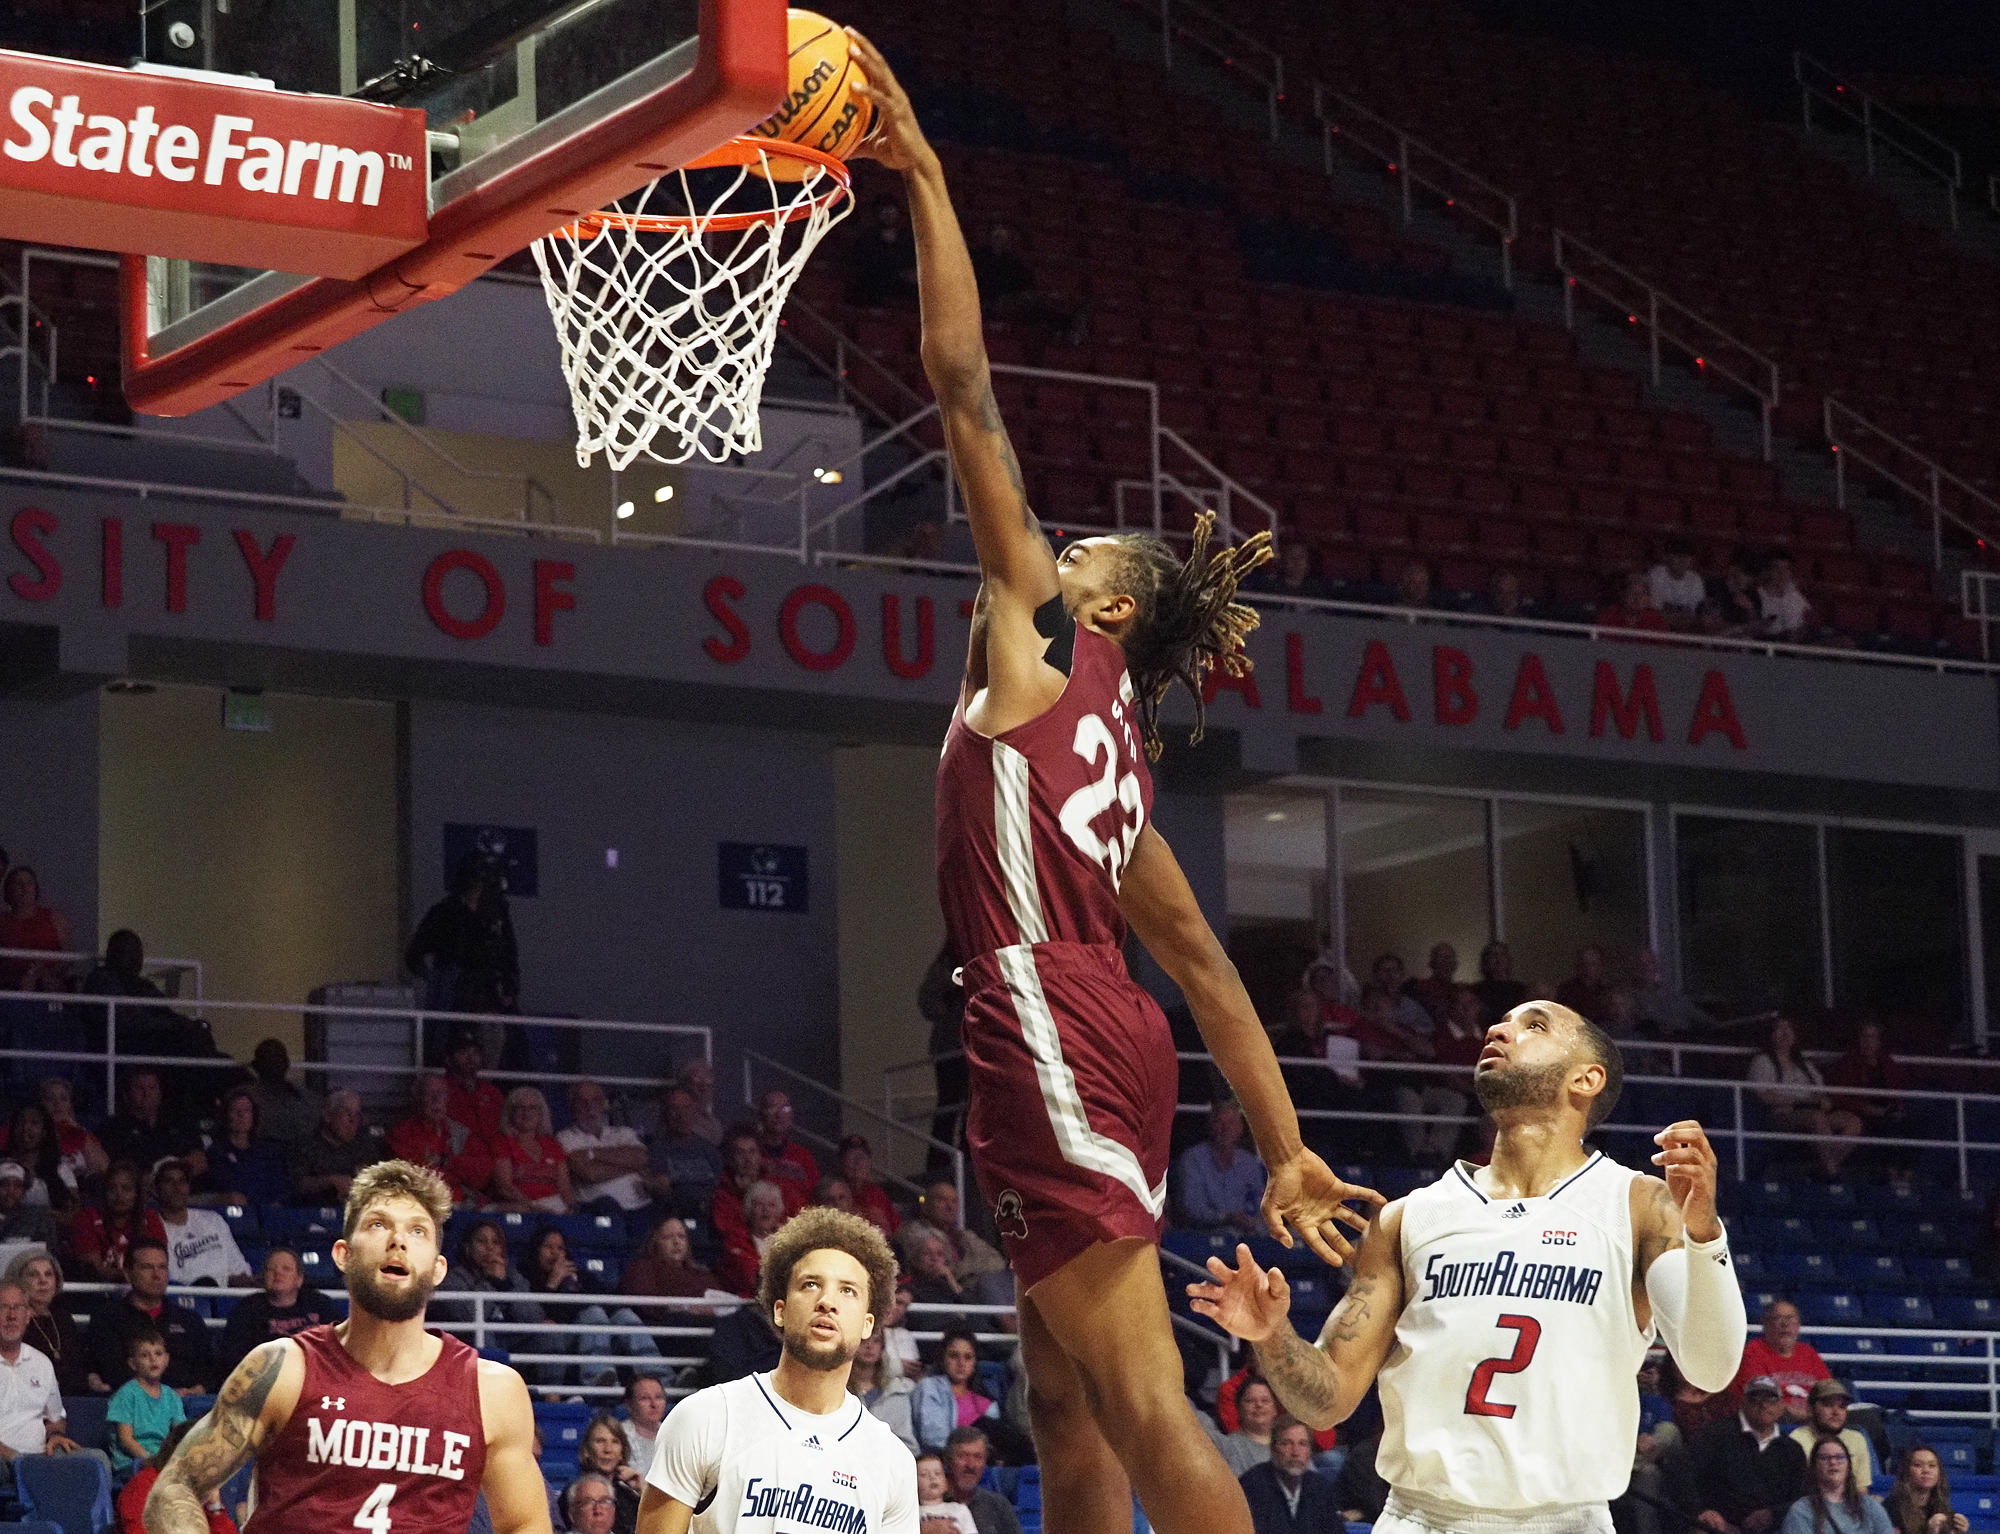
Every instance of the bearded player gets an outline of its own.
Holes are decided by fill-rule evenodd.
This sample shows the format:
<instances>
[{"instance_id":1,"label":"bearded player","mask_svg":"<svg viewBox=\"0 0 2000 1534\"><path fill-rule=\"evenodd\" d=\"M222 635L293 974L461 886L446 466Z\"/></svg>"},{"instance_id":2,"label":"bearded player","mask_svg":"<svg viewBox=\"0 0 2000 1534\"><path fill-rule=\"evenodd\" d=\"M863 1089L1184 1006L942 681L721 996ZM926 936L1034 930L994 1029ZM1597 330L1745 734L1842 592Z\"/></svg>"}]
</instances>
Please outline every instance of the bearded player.
<instances>
[{"instance_id":1,"label":"bearded player","mask_svg":"<svg viewBox=\"0 0 2000 1534\"><path fill-rule=\"evenodd\" d=\"M1380 1196L1345 1185L1304 1145L1272 1051L1236 971L1209 928L1167 844L1152 825L1148 760L1159 753L1158 706L1176 679L1200 697L1210 667L1240 675L1254 612L1233 600L1238 579L1269 555L1267 536L1210 554L1213 518L1201 518L1186 561L1155 539L1096 537L1072 543L1057 560L1026 500L1020 469L995 405L972 264L935 154L881 54L849 32L879 124L862 150L904 176L916 249L926 364L982 569L964 681L937 778L938 877L950 948L964 957L964 1045L972 1088L968 1133L975 1171L1015 1270L1030 1405L1050 1534L1130 1530L1132 1491L1162 1534L1250 1534L1244 1494L1188 1405L1157 1254L1177 1079L1175 1049L1162 1011L1129 976L1121 952L1129 924L1185 995L1206 1043L1241 1102L1270 1177L1262 1212L1273 1235L1291 1245L1290 1226L1330 1264L1350 1251L1336 1220L1361 1228L1368 1218L1342 1201Z\"/></svg>"},{"instance_id":2,"label":"bearded player","mask_svg":"<svg viewBox=\"0 0 2000 1534\"><path fill-rule=\"evenodd\" d=\"M1318 1429L1343 1421L1378 1381L1384 1424L1376 1466L1391 1488L1378 1534L1517 1530L1543 1534L1611 1534L1607 1502L1626 1491L1639 1416L1634 1378L1657 1331L1692 1385L1714 1393L1729 1387L1741 1358L1746 1316L1716 1209L1716 1158L1698 1122L1678 1121L1655 1136L1664 1179L1631 1171L1585 1149L1583 1139L1614 1107L1623 1079L1617 1044L1566 1006L1530 1001L1490 1028L1474 1072L1478 1097L1499 1127L1488 1167L1456 1164L1436 1182L1386 1206L1361 1245L1349 1289L1311 1346L1286 1321L1289 1290L1282 1272L1261 1270L1240 1245L1236 1270L1211 1258L1212 1283L1188 1286L1196 1308L1254 1345L1260 1369L1288 1410Z\"/></svg>"},{"instance_id":3,"label":"bearded player","mask_svg":"<svg viewBox=\"0 0 2000 1534\"><path fill-rule=\"evenodd\" d=\"M447 1270L439 1239L451 1206L449 1189L434 1171L393 1159L374 1164L353 1178L340 1238L331 1249L352 1301L350 1317L255 1347L230 1374L212 1410L192 1428L160 1475L144 1506L147 1534L209 1534L204 1502L240 1468L255 1461L246 1534L463 1534L483 1490L496 1534L550 1534L547 1498L533 1450L533 1417L526 1385L512 1368L484 1360L466 1343L424 1328L426 1301Z\"/></svg>"},{"instance_id":4,"label":"bearded player","mask_svg":"<svg viewBox=\"0 0 2000 1534\"><path fill-rule=\"evenodd\" d=\"M761 1261L756 1302L782 1335L782 1353L776 1369L700 1390L679 1403L660 1427L637 1517L635 1534L775 1534L815 1529L845 1534L916 1534L919 1524L915 1463L907 1447L846 1388L854 1356L894 1298L897 1260L878 1229L855 1215L816 1206L795 1216L771 1235Z\"/></svg>"}]
</instances>

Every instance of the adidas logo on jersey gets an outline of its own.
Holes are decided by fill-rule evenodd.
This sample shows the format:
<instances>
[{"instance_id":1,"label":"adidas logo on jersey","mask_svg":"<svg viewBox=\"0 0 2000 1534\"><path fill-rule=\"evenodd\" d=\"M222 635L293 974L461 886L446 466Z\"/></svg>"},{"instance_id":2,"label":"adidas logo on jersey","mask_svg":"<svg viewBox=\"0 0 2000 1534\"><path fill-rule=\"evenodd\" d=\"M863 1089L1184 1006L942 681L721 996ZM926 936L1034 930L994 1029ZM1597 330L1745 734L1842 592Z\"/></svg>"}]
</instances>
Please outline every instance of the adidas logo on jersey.
<instances>
[{"instance_id":1,"label":"adidas logo on jersey","mask_svg":"<svg viewBox=\"0 0 2000 1534\"><path fill-rule=\"evenodd\" d=\"M818 1449L823 1449L823 1447L815 1434L803 1441L802 1447Z\"/></svg>"},{"instance_id":2,"label":"adidas logo on jersey","mask_svg":"<svg viewBox=\"0 0 2000 1534\"><path fill-rule=\"evenodd\" d=\"M1501 1212L1503 1218L1514 1219L1523 1217L1527 1212L1525 1204L1517 1201Z\"/></svg>"}]
</instances>

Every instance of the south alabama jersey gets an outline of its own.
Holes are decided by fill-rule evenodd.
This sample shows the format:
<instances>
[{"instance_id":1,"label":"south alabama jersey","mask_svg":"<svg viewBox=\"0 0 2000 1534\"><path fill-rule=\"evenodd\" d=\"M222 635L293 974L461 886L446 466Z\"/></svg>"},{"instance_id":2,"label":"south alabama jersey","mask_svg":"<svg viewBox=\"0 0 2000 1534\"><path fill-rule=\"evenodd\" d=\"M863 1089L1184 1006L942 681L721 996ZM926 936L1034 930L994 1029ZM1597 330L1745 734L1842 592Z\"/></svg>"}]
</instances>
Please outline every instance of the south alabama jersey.
<instances>
[{"instance_id":1,"label":"south alabama jersey","mask_svg":"<svg viewBox=\"0 0 2000 1534\"><path fill-rule=\"evenodd\" d=\"M1634 1263L1629 1201L1634 1173L1599 1154L1543 1197L1495 1201L1479 1191L1463 1164L1405 1198L1401 1227L1404 1304L1389 1361L1378 1374L1384 1425L1377 1466L1384 1479L1416 1505L1505 1513L1607 1502L1626 1491L1639 1421L1636 1378L1652 1334L1638 1326L1632 1294Z\"/></svg>"},{"instance_id":2,"label":"south alabama jersey","mask_svg":"<svg viewBox=\"0 0 2000 1534\"><path fill-rule=\"evenodd\" d=\"M663 1422L645 1480L694 1511L690 1534L917 1534L919 1520L914 1458L884 1422L869 1413L856 1396L848 1395L835 1412L822 1416L805 1412L778 1397L771 1374L752 1375L698 1391L680 1403Z\"/></svg>"}]
</instances>

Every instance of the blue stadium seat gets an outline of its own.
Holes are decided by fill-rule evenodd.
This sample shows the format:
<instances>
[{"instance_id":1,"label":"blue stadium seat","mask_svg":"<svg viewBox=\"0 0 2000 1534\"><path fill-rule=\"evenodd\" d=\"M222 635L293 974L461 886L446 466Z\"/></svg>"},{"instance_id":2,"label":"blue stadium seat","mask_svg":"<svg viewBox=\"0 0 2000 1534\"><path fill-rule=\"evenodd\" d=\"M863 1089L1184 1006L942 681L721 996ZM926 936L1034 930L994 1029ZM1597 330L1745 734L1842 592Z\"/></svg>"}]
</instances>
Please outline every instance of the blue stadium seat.
<instances>
[{"instance_id":1,"label":"blue stadium seat","mask_svg":"<svg viewBox=\"0 0 2000 1534\"><path fill-rule=\"evenodd\" d=\"M617 1254L601 1252L576 1255L577 1266L607 1289L615 1289L619 1282L622 1271L621 1259Z\"/></svg>"},{"instance_id":2,"label":"blue stadium seat","mask_svg":"<svg viewBox=\"0 0 2000 1534\"><path fill-rule=\"evenodd\" d=\"M1919 1430L1925 1433L1926 1439L1936 1450L1947 1476L1955 1478L1976 1472L1976 1444L1969 1434L1962 1438L1937 1432L1927 1425Z\"/></svg>"},{"instance_id":3,"label":"blue stadium seat","mask_svg":"<svg viewBox=\"0 0 2000 1534\"><path fill-rule=\"evenodd\" d=\"M1938 1191L1934 1188L1911 1184L1884 1187L1870 1190L1868 1202L1878 1217L1892 1213L1899 1213L1911 1219L1921 1218L1935 1203Z\"/></svg>"},{"instance_id":4,"label":"blue stadium seat","mask_svg":"<svg viewBox=\"0 0 2000 1534\"><path fill-rule=\"evenodd\" d=\"M1733 1236L1769 1255L1780 1249L1789 1249L1795 1244L1782 1219L1769 1216L1746 1215L1736 1221Z\"/></svg>"},{"instance_id":5,"label":"blue stadium seat","mask_svg":"<svg viewBox=\"0 0 2000 1534\"><path fill-rule=\"evenodd\" d=\"M982 1487L997 1492L1012 1502L1018 1478L1018 1469L1014 1467L993 1466L987 1469L980 1483Z\"/></svg>"},{"instance_id":6,"label":"blue stadium seat","mask_svg":"<svg viewBox=\"0 0 2000 1534\"><path fill-rule=\"evenodd\" d=\"M1936 1220L1926 1219L1906 1223L1901 1233L1901 1241L1908 1248L1924 1251L1946 1251L1957 1243L1944 1223Z\"/></svg>"},{"instance_id":7,"label":"blue stadium seat","mask_svg":"<svg viewBox=\"0 0 2000 1534\"><path fill-rule=\"evenodd\" d=\"M547 1216L514 1211L490 1212L482 1216L499 1224L509 1244L514 1245L525 1241L531 1230Z\"/></svg>"},{"instance_id":8,"label":"blue stadium seat","mask_svg":"<svg viewBox=\"0 0 2000 1534\"><path fill-rule=\"evenodd\" d=\"M215 1394L192 1394L183 1398L183 1408L188 1421L196 1421L213 1409L216 1399Z\"/></svg>"},{"instance_id":9,"label":"blue stadium seat","mask_svg":"<svg viewBox=\"0 0 2000 1534\"><path fill-rule=\"evenodd\" d=\"M1953 1510L1963 1515L1976 1527L1983 1523L1990 1525L2000 1524L2000 1493L1963 1491L1955 1485L1952 1494Z\"/></svg>"},{"instance_id":10,"label":"blue stadium seat","mask_svg":"<svg viewBox=\"0 0 2000 1534\"><path fill-rule=\"evenodd\" d=\"M1017 1512L1031 1509L1039 1512L1042 1507L1042 1493L1038 1466L1027 1466L1020 1469L1016 1485L1014 1501Z\"/></svg>"},{"instance_id":11,"label":"blue stadium seat","mask_svg":"<svg viewBox=\"0 0 2000 1534\"><path fill-rule=\"evenodd\" d=\"M1779 1279L1794 1285L1804 1283L1826 1287L1835 1285L1844 1275L1837 1274L1835 1260L1826 1253L1819 1251L1804 1252L1793 1251L1776 1253L1770 1260L1770 1271Z\"/></svg>"},{"instance_id":12,"label":"blue stadium seat","mask_svg":"<svg viewBox=\"0 0 2000 1534\"><path fill-rule=\"evenodd\" d=\"M109 1438L107 1424L108 1397L84 1396L64 1396L63 1401L68 1435L83 1448L109 1449Z\"/></svg>"},{"instance_id":13,"label":"blue stadium seat","mask_svg":"<svg viewBox=\"0 0 2000 1534\"><path fill-rule=\"evenodd\" d=\"M1943 1324L1986 1330L2000 1330L2000 1301L1988 1296L1947 1295L1936 1302L1935 1308Z\"/></svg>"},{"instance_id":14,"label":"blue stadium seat","mask_svg":"<svg viewBox=\"0 0 2000 1534\"><path fill-rule=\"evenodd\" d=\"M298 1249L299 1264L307 1287L342 1287L341 1275L332 1260L328 1250L312 1246L305 1246Z\"/></svg>"},{"instance_id":15,"label":"blue stadium seat","mask_svg":"<svg viewBox=\"0 0 2000 1534\"><path fill-rule=\"evenodd\" d=\"M1919 1327L1933 1325L1935 1318L1929 1298L1921 1293L1900 1292L1892 1293L1876 1292L1868 1295L1864 1310L1869 1320L1881 1325Z\"/></svg>"},{"instance_id":16,"label":"blue stadium seat","mask_svg":"<svg viewBox=\"0 0 2000 1534\"><path fill-rule=\"evenodd\" d=\"M1214 1255L1232 1260L1235 1242L1233 1237L1201 1231L1173 1230L1163 1234L1162 1245L1167 1251L1199 1266L1204 1266L1208 1257Z\"/></svg>"},{"instance_id":17,"label":"blue stadium seat","mask_svg":"<svg viewBox=\"0 0 2000 1534\"><path fill-rule=\"evenodd\" d=\"M257 1209L253 1206L230 1204L221 1207L220 1212L240 1245L258 1240L262 1236L263 1225Z\"/></svg>"},{"instance_id":18,"label":"blue stadium seat","mask_svg":"<svg viewBox=\"0 0 2000 1534\"><path fill-rule=\"evenodd\" d=\"M1853 1326L1861 1323L1865 1313L1858 1293L1845 1290L1806 1289L1795 1295L1802 1319L1808 1326Z\"/></svg>"},{"instance_id":19,"label":"blue stadium seat","mask_svg":"<svg viewBox=\"0 0 2000 1534\"><path fill-rule=\"evenodd\" d=\"M1860 1201L1854 1186L1843 1183L1818 1184L1811 1190L1810 1197L1813 1208L1844 1211L1857 1210Z\"/></svg>"},{"instance_id":20,"label":"blue stadium seat","mask_svg":"<svg viewBox=\"0 0 2000 1534\"><path fill-rule=\"evenodd\" d=\"M1841 1254L1836 1263L1837 1272L1844 1281L1866 1285L1903 1285L1908 1279L1902 1259L1891 1253L1874 1254L1851 1252Z\"/></svg>"},{"instance_id":21,"label":"blue stadium seat","mask_svg":"<svg viewBox=\"0 0 2000 1534\"><path fill-rule=\"evenodd\" d=\"M1745 1286L1743 1292L1744 1301L1747 1314L1754 1320L1761 1316L1764 1310L1773 1302L1787 1297L1782 1289L1768 1286Z\"/></svg>"},{"instance_id":22,"label":"blue stadium seat","mask_svg":"<svg viewBox=\"0 0 2000 1534\"><path fill-rule=\"evenodd\" d=\"M99 1534L115 1525L108 1463L92 1455L21 1455L14 1462L18 1489L24 1507L31 1518L59 1524L64 1534Z\"/></svg>"},{"instance_id":23,"label":"blue stadium seat","mask_svg":"<svg viewBox=\"0 0 2000 1534\"><path fill-rule=\"evenodd\" d=\"M572 1250L582 1247L620 1247L629 1239L624 1216L603 1214L569 1214L554 1217L553 1222L563 1233Z\"/></svg>"},{"instance_id":24,"label":"blue stadium seat","mask_svg":"<svg viewBox=\"0 0 2000 1534\"><path fill-rule=\"evenodd\" d=\"M1761 1284L1771 1276L1761 1255L1754 1251L1733 1251L1731 1254L1739 1282L1745 1284Z\"/></svg>"},{"instance_id":25,"label":"blue stadium seat","mask_svg":"<svg viewBox=\"0 0 2000 1534\"><path fill-rule=\"evenodd\" d=\"M511 1353L508 1349L493 1347L482 1347L477 1350L479 1357L483 1360L505 1365L511 1365Z\"/></svg>"},{"instance_id":26,"label":"blue stadium seat","mask_svg":"<svg viewBox=\"0 0 2000 1534\"><path fill-rule=\"evenodd\" d=\"M980 1392L992 1400L1005 1402L1008 1385L1008 1372L1005 1364L990 1360L979 1360L977 1367Z\"/></svg>"},{"instance_id":27,"label":"blue stadium seat","mask_svg":"<svg viewBox=\"0 0 2000 1534\"><path fill-rule=\"evenodd\" d=\"M325 1237L327 1242L343 1232L343 1210L332 1206L300 1207L273 1205L264 1207L260 1220L263 1231L273 1244L280 1243L294 1245L313 1244L314 1236Z\"/></svg>"},{"instance_id":28,"label":"blue stadium seat","mask_svg":"<svg viewBox=\"0 0 2000 1534\"><path fill-rule=\"evenodd\" d=\"M1752 1215L1782 1218L1797 1208L1800 1190L1796 1184L1770 1179L1747 1181L1739 1185L1741 1190L1740 1196L1745 1212Z\"/></svg>"},{"instance_id":29,"label":"blue stadium seat","mask_svg":"<svg viewBox=\"0 0 2000 1534\"><path fill-rule=\"evenodd\" d=\"M1881 1248L1882 1242L1880 1230L1875 1221L1860 1217L1843 1220L1823 1220L1812 1222L1821 1244L1831 1249L1842 1250L1873 1251Z\"/></svg>"},{"instance_id":30,"label":"blue stadium seat","mask_svg":"<svg viewBox=\"0 0 2000 1534\"><path fill-rule=\"evenodd\" d=\"M62 1527L55 1523L44 1520L23 1520L2 1525L10 1534L64 1534Z\"/></svg>"},{"instance_id":31,"label":"blue stadium seat","mask_svg":"<svg viewBox=\"0 0 2000 1534\"><path fill-rule=\"evenodd\" d=\"M1984 1281L1977 1277L1968 1258L1955 1256L1911 1257L1907 1265L1911 1275L1934 1293L1964 1293L1983 1287Z\"/></svg>"}]
</instances>

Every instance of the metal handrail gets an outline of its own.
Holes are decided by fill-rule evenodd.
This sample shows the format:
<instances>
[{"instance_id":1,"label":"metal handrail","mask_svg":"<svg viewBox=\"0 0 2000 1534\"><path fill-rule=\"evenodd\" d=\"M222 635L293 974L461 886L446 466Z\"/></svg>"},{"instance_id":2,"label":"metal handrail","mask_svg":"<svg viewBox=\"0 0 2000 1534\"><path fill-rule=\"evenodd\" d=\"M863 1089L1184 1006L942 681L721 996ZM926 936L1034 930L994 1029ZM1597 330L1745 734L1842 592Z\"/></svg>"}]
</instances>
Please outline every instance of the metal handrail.
<instances>
[{"instance_id":1,"label":"metal handrail","mask_svg":"<svg viewBox=\"0 0 2000 1534\"><path fill-rule=\"evenodd\" d=\"M1275 142L1280 136L1279 109L1285 93L1284 60L1276 50L1195 0L1159 0L1158 17L1161 34L1163 69L1172 73L1175 38L1202 48L1225 67L1246 75L1262 89L1267 99L1269 137ZM1262 60L1263 72L1245 60L1245 54Z\"/></svg>"},{"instance_id":2,"label":"metal handrail","mask_svg":"<svg viewBox=\"0 0 2000 1534\"><path fill-rule=\"evenodd\" d=\"M1836 505L1846 509L1846 460L1857 460L1931 509L1933 570L1943 570L1943 526L1948 521L1981 545L2000 536L2000 502L1920 451L1830 395L1823 401L1822 422L1824 433L1835 454ZM1905 471L1871 456L1856 438L1877 438L1914 465L1913 472L1922 482L1914 484ZM1983 528L1943 505L1943 489L1947 485L1992 516Z\"/></svg>"},{"instance_id":3,"label":"metal handrail","mask_svg":"<svg viewBox=\"0 0 2000 1534\"><path fill-rule=\"evenodd\" d=\"M1760 405L1762 457L1768 463L1773 455L1772 416L1781 396L1779 365L1720 326L1573 235L1558 229L1552 231L1555 264L1564 277L1563 295L1565 327L1575 330L1575 293L1579 285L1627 314L1629 323L1644 325L1648 335L1652 384L1661 383L1661 345L1663 341L1685 352L1699 369L1721 375L1755 397ZM1714 356L1718 345L1750 359L1761 378L1750 378ZM1586 275L1584 269L1613 273L1630 287L1621 294Z\"/></svg>"},{"instance_id":4,"label":"metal handrail","mask_svg":"<svg viewBox=\"0 0 2000 1534\"><path fill-rule=\"evenodd\" d=\"M1420 186L1442 200L1447 208L1463 211L1493 230L1500 240L1503 288L1514 290L1512 247L1519 234L1518 202L1514 196L1350 97L1315 79L1312 83L1314 116L1321 126L1323 167L1327 176L1333 176L1336 136L1385 164L1388 171L1399 178L1403 221L1407 225L1415 219L1414 188ZM1374 141L1353 126L1356 120L1393 138L1392 145ZM1428 175L1416 168L1419 157L1444 172L1444 176ZM1491 198L1498 206L1492 211L1479 204ZM1329 113L1328 103L1337 105L1338 113Z\"/></svg>"},{"instance_id":5,"label":"metal handrail","mask_svg":"<svg viewBox=\"0 0 2000 1534\"><path fill-rule=\"evenodd\" d=\"M58 962L77 966L97 964L101 956L95 953L69 950L59 951L5 947L0 947L0 959L19 959L46 962ZM193 999L199 1002L203 995L203 966L200 960L147 957L141 963L141 972L174 973L192 972L195 983ZM39 993L47 995L80 993Z\"/></svg>"},{"instance_id":6,"label":"metal handrail","mask_svg":"<svg viewBox=\"0 0 2000 1534\"><path fill-rule=\"evenodd\" d=\"M1944 185L1951 228L1959 228L1958 193L1964 183L1962 158L1957 148L1851 82L1820 61L1800 50L1793 53L1794 78L1800 89L1804 126L1809 133L1813 128L1813 102L1817 100L1862 128L1866 173L1872 178L1876 173L1875 148L1877 141ZM1903 133L1901 137L1882 126L1885 120Z\"/></svg>"}]
</instances>

